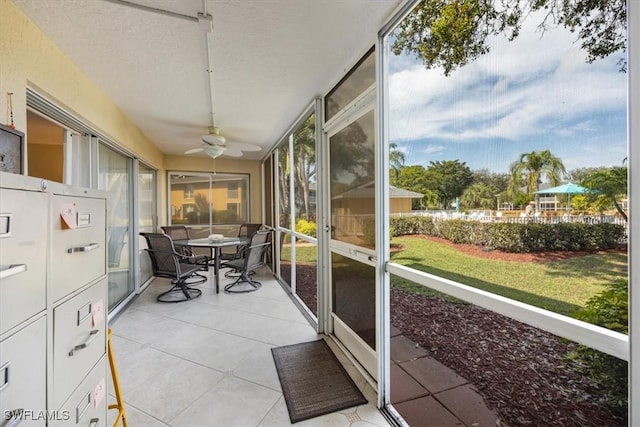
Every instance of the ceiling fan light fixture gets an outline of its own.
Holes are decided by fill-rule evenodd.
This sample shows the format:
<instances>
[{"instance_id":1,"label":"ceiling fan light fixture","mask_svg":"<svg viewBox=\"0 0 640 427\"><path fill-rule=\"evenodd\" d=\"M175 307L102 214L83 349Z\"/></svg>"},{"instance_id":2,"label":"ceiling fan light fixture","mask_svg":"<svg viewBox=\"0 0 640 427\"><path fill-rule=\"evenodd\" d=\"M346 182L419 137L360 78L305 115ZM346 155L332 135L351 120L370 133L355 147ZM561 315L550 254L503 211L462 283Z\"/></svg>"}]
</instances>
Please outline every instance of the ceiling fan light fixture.
<instances>
[{"instance_id":1,"label":"ceiling fan light fixture","mask_svg":"<svg viewBox=\"0 0 640 427\"><path fill-rule=\"evenodd\" d=\"M212 145L214 146L209 146L204 148L204 152L209 156L215 159L216 158L222 155L225 151L225 147L216 145Z\"/></svg>"}]
</instances>

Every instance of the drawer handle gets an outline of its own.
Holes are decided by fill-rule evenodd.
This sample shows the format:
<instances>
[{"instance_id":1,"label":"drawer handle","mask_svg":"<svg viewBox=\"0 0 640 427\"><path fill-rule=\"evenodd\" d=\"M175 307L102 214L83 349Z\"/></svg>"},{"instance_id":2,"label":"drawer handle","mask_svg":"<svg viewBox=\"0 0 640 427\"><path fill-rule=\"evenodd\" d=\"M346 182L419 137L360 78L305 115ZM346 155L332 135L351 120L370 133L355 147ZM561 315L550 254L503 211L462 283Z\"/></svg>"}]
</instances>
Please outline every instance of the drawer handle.
<instances>
[{"instance_id":1,"label":"drawer handle","mask_svg":"<svg viewBox=\"0 0 640 427\"><path fill-rule=\"evenodd\" d=\"M89 427L99 427L100 422L99 418L93 418L90 420Z\"/></svg>"},{"instance_id":2,"label":"drawer handle","mask_svg":"<svg viewBox=\"0 0 640 427\"><path fill-rule=\"evenodd\" d=\"M12 421L5 426L7 427L15 427L19 425L22 422L24 409L20 407L20 409L11 410L10 413L10 417L6 420L10 421Z\"/></svg>"},{"instance_id":3,"label":"drawer handle","mask_svg":"<svg viewBox=\"0 0 640 427\"><path fill-rule=\"evenodd\" d=\"M11 265L7 268L1 271L0 272L0 279L4 279L27 271L27 265L25 264L14 264L16 265Z\"/></svg>"},{"instance_id":4,"label":"drawer handle","mask_svg":"<svg viewBox=\"0 0 640 427\"><path fill-rule=\"evenodd\" d=\"M91 343L97 336L100 330L96 329L90 332L88 337L85 342L84 342L73 347L73 349L69 352L69 356L73 356L75 352L84 349L88 347Z\"/></svg>"},{"instance_id":5,"label":"drawer handle","mask_svg":"<svg viewBox=\"0 0 640 427\"><path fill-rule=\"evenodd\" d=\"M81 252L88 252L99 248L100 247L99 243L90 243L90 244L79 246L69 248L67 251L69 254Z\"/></svg>"},{"instance_id":6,"label":"drawer handle","mask_svg":"<svg viewBox=\"0 0 640 427\"><path fill-rule=\"evenodd\" d=\"M0 392L9 386L9 362L6 363L0 367L0 371L2 382L0 385Z\"/></svg>"},{"instance_id":7,"label":"drawer handle","mask_svg":"<svg viewBox=\"0 0 640 427\"><path fill-rule=\"evenodd\" d=\"M10 237L12 233L11 234L12 222L12 214L0 214L0 238Z\"/></svg>"},{"instance_id":8,"label":"drawer handle","mask_svg":"<svg viewBox=\"0 0 640 427\"><path fill-rule=\"evenodd\" d=\"M92 400L91 397L91 393L89 393L84 397L82 398L76 407L76 424L78 424L86 412L90 405Z\"/></svg>"}]
</instances>

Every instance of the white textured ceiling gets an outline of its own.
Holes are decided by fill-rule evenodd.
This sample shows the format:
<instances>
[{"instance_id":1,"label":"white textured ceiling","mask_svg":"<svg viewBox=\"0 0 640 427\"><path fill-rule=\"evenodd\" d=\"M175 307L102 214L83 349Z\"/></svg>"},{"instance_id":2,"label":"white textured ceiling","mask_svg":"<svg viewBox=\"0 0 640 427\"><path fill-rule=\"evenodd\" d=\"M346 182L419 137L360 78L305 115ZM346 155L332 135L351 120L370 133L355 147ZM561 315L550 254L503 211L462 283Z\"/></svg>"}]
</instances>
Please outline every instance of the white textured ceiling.
<instances>
[{"instance_id":1,"label":"white textured ceiling","mask_svg":"<svg viewBox=\"0 0 640 427\"><path fill-rule=\"evenodd\" d=\"M376 33L401 0L131 0L131 2L194 17L205 10L213 16L212 55L215 123L227 140L257 144L264 148L261 152L245 152L244 158L261 159L315 96L325 94L374 42ZM176 155L199 146L200 137L211 124L205 34L196 22L147 11L104 0L12 0L98 87L100 87L163 152Z\"/></svg>"}]
</instances>

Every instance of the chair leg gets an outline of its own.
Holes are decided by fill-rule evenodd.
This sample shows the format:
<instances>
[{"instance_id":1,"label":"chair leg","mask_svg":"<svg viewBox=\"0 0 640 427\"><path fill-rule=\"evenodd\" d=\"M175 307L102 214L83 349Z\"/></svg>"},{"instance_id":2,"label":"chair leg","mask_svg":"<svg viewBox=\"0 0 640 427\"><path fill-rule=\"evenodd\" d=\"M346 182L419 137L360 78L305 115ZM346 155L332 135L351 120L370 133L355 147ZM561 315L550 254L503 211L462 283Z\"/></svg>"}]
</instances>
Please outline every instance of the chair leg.
<instances>
[{"instance_id":1,"label":"chair leg","mask_svg":"<svg viewBox=\"0 0 640 427\"><path fill-rule=\"evenodd\" d=\"M160 294L156 298L158 302L167 303L175 303L187 301L191 299L197 298L201 296L202 292L201 290L189 287L187 283L183 279L178 281L172 281L173 286L169 290L164 292Z\"/></svg>"},{"instance_id":2,"label":"chair leg","mask_svg":"<svg viewBox=\"0 0 640 427\"><path fill-rule=\"evenodd\" d=\"M253 272L242 272L240 276L233 282L224 286L224 291L228 293L244 293L251 292L255 291L261 287L261 283L257 281L250 279ZM237 285L242 283L246 283L250 285L250 287L243 289L233 288Z\"/></svg>"},{"instance_id":3,"label":"chair leg","mask_svg":"<svg viewBox=\"0 0 640 427\"><path fill-rule=\"evenodd\" d=\"M237 278L241 276L241 274L238 270L232 269L225 272L224 275L227 278Z\"/></svg>"},{"instance_id":4,"label":"chair leg","mask_svg":"<svg viewBox=\"0 0 640 427\"><path fill-rule=\"evenodd\" d=\"M205 282L209 279L206 276L200 273L196 272L191 276L185 279L185 283L189 286L193 285L197 285Z\"/></svg>"},{"instance_id":5,"label":"chair leg","mask_svg":"<svg viewBox=\"0 0 640 427\"><path fill-rule=\"evenodd\" d=\"M233 269L229 269L231 270L226 271L224 275L226 278L235 279L242 276L242 272L238 270ZM252 275L254 274L254 271L252 271L247 274Z\"/></svg>"}]
</instances>

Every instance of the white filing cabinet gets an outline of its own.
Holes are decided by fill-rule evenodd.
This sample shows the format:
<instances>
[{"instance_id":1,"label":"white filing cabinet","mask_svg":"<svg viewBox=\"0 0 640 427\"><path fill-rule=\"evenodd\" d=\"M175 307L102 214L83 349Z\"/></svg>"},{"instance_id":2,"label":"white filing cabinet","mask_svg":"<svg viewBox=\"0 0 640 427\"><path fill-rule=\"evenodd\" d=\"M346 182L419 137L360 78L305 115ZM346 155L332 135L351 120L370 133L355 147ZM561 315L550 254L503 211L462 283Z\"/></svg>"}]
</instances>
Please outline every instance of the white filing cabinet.
<instances>
[{"instance_id":1,"label":"white filing cabinet","mask_svg":"<svg viewBox=\"0 0 640 427\"><path fill-rule=\"evenodd\" d=\"M107 280L106 247L106 194L100 191L74 187L30 177L0 172L0 427L15 426L96 426L106 424L106 340Z\"/></svg>"},{"instance_id":2,"label":"white filing cabinet","mask_svg":"<svg viewBox=\"0 0 640 427\"><path fill-rule=\"evenodd\" d=\"M46 273L48 225L45 216L48 208L47 194L33 191L23 191L4 188L0 188L0 278L2 285L0 289L0 334L4 333L33 316L44 311L46 307Z\"/></svg>"},{"instance_id":3,"label":"white filing cabinet","mask_svg":"<svg viewBox=\"0 0 640 427\"><path fill-rule=\"evenodd\" d=\"M41 316L15 333L0 342L0 382L4 385L0 386L0 406L2 410L0 425L5 426L16 425L20 415L14 417L10 415L21 410L46 411L46 316ZM37 419L35 411L29 418L20 423L21 426L44 426L46 421ZM26 418L27 413L23 413Z\"/></svg>"}]
</instances>

